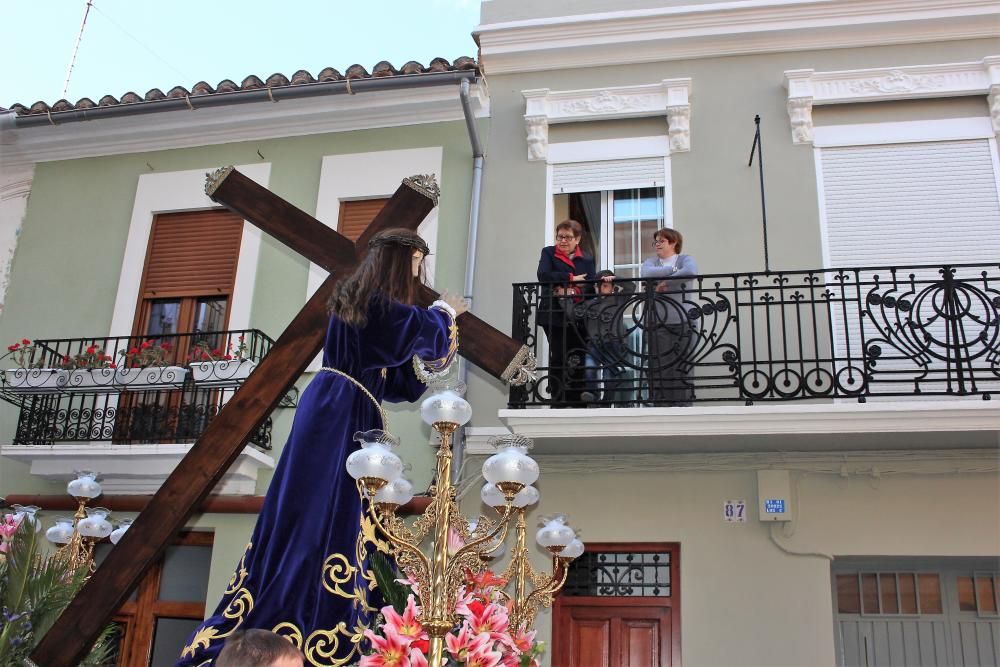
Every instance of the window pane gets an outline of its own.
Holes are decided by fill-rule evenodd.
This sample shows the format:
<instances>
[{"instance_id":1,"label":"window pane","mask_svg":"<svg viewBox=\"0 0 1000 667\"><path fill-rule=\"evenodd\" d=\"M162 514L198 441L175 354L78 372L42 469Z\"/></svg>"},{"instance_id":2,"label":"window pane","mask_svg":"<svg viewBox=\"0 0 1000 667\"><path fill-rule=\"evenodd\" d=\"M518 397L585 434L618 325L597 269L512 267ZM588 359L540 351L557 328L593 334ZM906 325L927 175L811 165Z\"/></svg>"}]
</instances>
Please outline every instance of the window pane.
<instances>
[{"instance_id":1,"label":"window pane","mask_svg":"<svg viewBox=\"0 0 1000 667\"><path fill-rule=\"evenodd\" d=\"M167 547L159 593L159 600L176 601L203 602L206 598L212 547L179 545Z\"/></svg>"},{"instance_id":2,"label":"window pane","mask_svg":"<svg viewBox=\"0 0 1000 667\"><path fill-rule=\"evenodd\" d=\"M173 667L185 645L188 638L194 631L200 623L202 619L157 618L155 626L153 646L150 667Z\"/></svg>"},{"instance_id":3,"label":"window pane","mask_svg":"<svg viewBox=\"0 0 1000 667\"><path fill-rule=\"evenodd\" d=\"M858 580L855 574L837 575L837 585L838 611L841 613L860 613L860 601Z\"/></svg>"},{"instance_id":4,"label":"window pane","mask_svg":"<svg viewBox=\"0 0 1000 667\"><path fill-rule=\"evenodd\" d=\"M195 332L212 331L223 331L225 324L227 298L203 298L198 300L196 306L195 318L193 327Z\"/></svg>"},{"instance_id":5,"label":"window pane","mask_svg":"<svg viewBox=\"0 0 1000 667\"><path fill-rule=\"evenodd\" d=\"M861 576L862 584L863 612L867 614L879 614L878 597L876 574L864 574Z\"/></svg>"},{"instance_id":6,"label":"window pane","mask_svg":"<svg viewBox=\"0 0 1000 667\"><path fill-rule=\"evenodd\" d=\"M149 320L146 329L146 335L156 337L177 333L177 328L180 315L181 300L156 300L151 303Z\"/></svg>"},{"instance_id":7,"label":"window pane","mask_svg":"<svg viewBox=\"0 0 1000 667\"><path fill-rule=\"evenodd\" d=\"M938 614L942 613L940 586L939 574L918 574L919 588L920 610L920 614Z\"/></svg>"},{"instance_id":8,"label":"window pane","mask_svg":"<svg viewBox=\"0 0 1000 667\"><path fill-rule=\"evenodd\" d=\"M972 577L964 576L958 576L957 580L958 598L960 611L977 611L973 581Z\"/></svg>"},{"instance_id":9,"label":"window pane","mask_svg":"<svg viewBox=\"0 0 1000 667\"><path fill-rule=\"evenodd\" d=\"M623 269L630 265L639 265L645 258L654 255L651 245L653 233L663 226L664 213L663 188L644 188L613 191L611 195L612 204L613 268L618 276L623 274Z\"/></svg>"},{"instance_id":10,"label":"window pane","mask_svg":"<svg viewBox=\"0 0 1000 667\"><path fill-rule=\"evenodd\" d=\"M95 544L93 555L95 564L99 567L104 561L110 553L113 545L108 542ZM129 601L135 601L137 593L136 589L133 590L127 599Z\"/></svg>"},{"instance_id":11,"label":"window pane","mask_svg":"<svg viewBox=\"0 0 1000 667\"><path fill-rule=\"evenodd\" d=\"M879 578L882 606L882 613L889 614L895 614L899 612L897 601L897 589L895 573L881 573Z\"/></svg>"},{"instance_id":12,"label":"window pane","mask_svg":"<svg viewBox=\"0 0 1000 667\"><path fill-rule=\"evenodd\" d=\"M980 612L996 613L997 609L993 578L988 576L977 576L975 580L978 603Z\"/></svg>"},{"instance_id":13,"label":"window pane","mask_svg":"<svg viewBox=\"0 0 1000 667\"><path fill-rule=\"evenodd\" d=\"M916 614L917 610L916 591L914 577L913 573L902 573L898 575L898 584L900 596L900 612L906 614Z\"/></svg>"}]
</instances>

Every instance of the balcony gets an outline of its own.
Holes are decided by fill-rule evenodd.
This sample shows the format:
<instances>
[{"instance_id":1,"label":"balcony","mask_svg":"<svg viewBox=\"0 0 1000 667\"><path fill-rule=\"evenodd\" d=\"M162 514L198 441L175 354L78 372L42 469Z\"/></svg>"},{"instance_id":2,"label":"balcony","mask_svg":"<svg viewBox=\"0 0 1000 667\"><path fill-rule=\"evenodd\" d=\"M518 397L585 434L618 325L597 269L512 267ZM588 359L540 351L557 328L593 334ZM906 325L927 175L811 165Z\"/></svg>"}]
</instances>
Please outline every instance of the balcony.
<instances>
[{"instance_id":1,"label":"balcony","mask_svg":"<svg viewBox=\"0 0 1000 667\"><path fill-rule=\"evenodd\" d=\"M508 410L501 410L500 419L520 432L542 440L543 451L556 452L573 447L571 440L630 436L632 451L695 451L705 444L691 439L709 435L718 451L737 451L765 447L823 448L938 447L943 439L958 446L996 446L1000 424L989 398L1000 386L1000 268L996 265L927 265L708 275L672 280L617 280L613 294L595 294L595 283L568 295L557 284L527 283L513 285L513 336L529 345L539 362L537 381L510 390ZM803 433L817 436L803 443Z\"/></svg>"},{"instance_id":2,"label":"balcony","mask_svg":"<svg viewBox=\"0 0 1000 667\"><path fill-rule=\"evenodd\" d=\"M30 463L32 473L48 479L62 479L75 468L98 469L105 477L105 488L122 493L141 493L154 491L271 349L273 341L258 329L174 334L151 339L131 336L35 340L26 361L30 368L5 370L0 387L0 399L19 407L17 426L10 445L2 447L3 456ZM273 459L266 453L271 447L271 417L249 439L249 444L224 481L220 493L253 493L259 467L273 467Z\"/></svg>"}]
</instances>

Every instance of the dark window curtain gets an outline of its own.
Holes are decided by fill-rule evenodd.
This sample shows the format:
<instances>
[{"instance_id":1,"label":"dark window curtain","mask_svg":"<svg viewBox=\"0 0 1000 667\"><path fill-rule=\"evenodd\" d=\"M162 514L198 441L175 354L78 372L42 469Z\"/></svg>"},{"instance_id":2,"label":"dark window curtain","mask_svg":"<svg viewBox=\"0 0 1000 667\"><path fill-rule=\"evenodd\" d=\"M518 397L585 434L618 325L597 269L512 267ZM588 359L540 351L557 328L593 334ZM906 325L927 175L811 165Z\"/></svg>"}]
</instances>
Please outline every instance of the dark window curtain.
<instances>
[{"instance_id":1,"label":"dark window curtain","mask_svg":"<svg viewBox=\"0 0 1000 667\"><path fill-rule=\"evenodd\" d=\"M585 237L581 243L584 252L595 258L595 263L599 263L600 253L601 214L600 210L601 192L585 192L583 193L574 193L570 195L569 203L570 217L578 221L584 227Z\"/></svg>"}]
</instances>

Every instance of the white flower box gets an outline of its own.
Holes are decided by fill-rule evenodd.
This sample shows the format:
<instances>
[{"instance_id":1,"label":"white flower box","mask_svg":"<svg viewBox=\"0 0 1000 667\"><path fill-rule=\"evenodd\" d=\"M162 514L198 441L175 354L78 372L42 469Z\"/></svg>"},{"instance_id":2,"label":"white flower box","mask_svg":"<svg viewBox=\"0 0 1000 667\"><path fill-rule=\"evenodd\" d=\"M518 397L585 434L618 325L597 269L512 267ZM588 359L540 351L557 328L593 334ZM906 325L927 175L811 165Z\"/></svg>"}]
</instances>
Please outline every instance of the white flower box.
<instances>
[{"instance_id":1,"label":"white flower box","mask_svg":"<svg viewBox=\"0 0 1000 667\"><path fill-rule=\"evenodd\" d=\"M103 368L79 369L71 371L65 389L69 391L84 391L96 389L113 389L116 371L116 369L107 367Z\"/></svg>"},{"instance_id":2,"label":"white flower box","mask_svg":"<svg viewBox=\"0 0 1000 667\"><path fill-rule=\"evenodd\" d=\"M14 393L52 393L61 391L66 386L69 376L69 371L60 369L44 368L18 369L8 369L3 371L3 381L7 388Z\"/></svg>"},{"instance_id":3,"label":"white flower box","mask_svg":"<svg viewBox=\"0 0 1000 667\"><path fill-rule=\"evenodd\" d=\"M125 389L140 389L150 387L178 387L183 384L188 372L187 368L179 366L148 366L132 368L117 368L115 376L115 385Z\"/></svg>"},{"instance_id":4,"label":"white flower box","mask_svg":"<svg viewBox=\"0 0 1000 667\"><path fill-rule=\"evenodd\" d=\"M246 379L256 366L256 362L246 359L191 362L192 377L197 384L205 386L232 386L240 384Z\"/></svg>"}]
</instances>

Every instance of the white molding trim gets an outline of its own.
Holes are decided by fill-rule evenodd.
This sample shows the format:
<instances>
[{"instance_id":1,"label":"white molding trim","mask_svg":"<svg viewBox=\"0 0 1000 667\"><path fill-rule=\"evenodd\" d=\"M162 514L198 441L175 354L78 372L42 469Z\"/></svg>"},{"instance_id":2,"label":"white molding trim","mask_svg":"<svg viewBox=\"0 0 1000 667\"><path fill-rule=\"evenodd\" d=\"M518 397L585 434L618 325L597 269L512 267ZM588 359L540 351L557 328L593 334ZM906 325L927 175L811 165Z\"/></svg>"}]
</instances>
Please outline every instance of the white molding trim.
<instances>
[{"instance_id":1,"label":"white molding trim","mask_svg":"<svg viewBox=\"0 0 1000 667\"><path fill-rule=\"evenodd\" d=\"M98 471L104 492L115 494L150 494L156 492L193 445L189 444L156 444L128 445L89 442L78 444L64 444L44 446L6 445L0 448L0 455L29 465L30 473L51 482L63 483L73 478L76 470L89 469ZM257 474L261 468L272 469L276 466L273 458L251 446L242 449L238 457L215 489L214 493L232 495L256 495Z\"/></svg>"},{"instance_id":2,"label":"white molding trim","mask_svg":"<svg viewBox=\"0 0 1000 667\"><path fill-rule=\"evenodd\" d=\"M618 66L626 64L749 54L987 38L1000 36L997 18L1000 8L995 0L737 0L684 5L645 10L629 10L483 24L475 29L484 70L493 75L520 72Z\"/></svg>"},{"instance_id":3,"label":"white molding trim","mask_svg":"<svg viewBox=\"0 0 1000 667\"><path fill-rule=\"evenodd\" d=\"M858 404L719 406L683 408L605 408L566 410L532 409L523 410L501 409L497 416L511 431L534 438L560 438L575 439L648 437L673 438L691 436L809 434L888 433L1000 431L1000 413L992 402L977 399L903 402L873 402Z\"/></svg>"},{"instance_id":4,"label":"white molding trim","mask_svg":"<svg viewBox=\"0 0 1000 667\"><path fill-rule=\"evenodd\" d=\"M26 212L34 175L34 165L29 165L11 169L5 169L0 177L0 314L2 314L7 290L9 286L13 260Z\"/></svg>"},{"instance_id":5,"label":"white molding trim","mask_svg":"<svg viewBox=\"0 0 1000 667\"><path fill-rule=\"evenodd\" d=\"M219 208L204 192L205 175L224 165L214 165L201 169L172 172L143 174L139 178L125 249L109 336L129 335L132 330L153 219L156 214L183 211ZM230 329L249 329L252 299L256 276L261 233L258 227L245 220L229 317ZM235 167L252 180L266 187L270 177L270 162Z\"/></svg>"},{"instance_id":6,"label":"white molding trim","mask_svg":"<svg viewBox=\"0 0 1000 667\"><path fill-rule=\"evenodd\" d=\"M136 153L368 129L464 120L457 87L448 85L280 101L276 103L266 101L231 106L164 112L154 114L68 123L63 125L10 129L0 131L0 167L68 159ZM489 117L489 98L484 82L472 83L470 101L475 117Z\"/></svg>"},{"instance_id":7,"label":"white molding trim","mask_svg":"<svg viewBox=\"0 0 1000 667\"><path fill-rule=\"evenodd\" d=\"M323 156L315 218L336 230L341 201L392 196L404 178L419 174L434 174L439 184L443 183L443 148L439 146ZM418 231L428 244L432 253L426 260L425 266L429 284L434 285L436 252L438 241L438 222L439 208L435 207L419 225ZM306 299L312 296L329 274L320 267L310 262ZM321 366L321 353L313 361L306 371L317 372Z\"/></svg>"},{"instance_id":8,"label":"white molding trim","mask_svg":"<svg viewBox=\"0 0 1000 667\"><path fill-rule=\"evenodd\" d=\"M994 133L1000 133L1000 102L996 101L1000 88L1000 56L990 56L978 62L971 62L820 72L809 69L788 70L784 72L784 83L788 92L787 107L792 127L793 144L808 144L812 142L813 132L812 107L818 105L980 95L990 95L991 113Z\"/></svg>"},{"instance_id":9,"label":"white molding trim","mask_svg":"<svg viewBox=\"0 0 1000 667\"><path fill-rule=\"evenodd\" d=\"M491 455L497 452L488 443L491 438L511 434L510 428L502 427L476 427L468 426L464 428L465 446L465 452L470 455Z\"/></svg>"},{"instance_id":10,"label":"white molding trim","mask_svg":"<svg viewBox=\"0 0 1000 667\"><path fill-rule=\"evenodd\" d=\"M813 145L818 148L938 141L951 141L975 139L988 139L994 136L990 119L985 117L964 118L843 125L822 126L814 129Z\"/></svg>"},{"instance_id":11,"label":"white molding trim","mask_svg":"<svg viewBox=\"0 0 1000 667\"><path fill-rule=\"evenodd\" d=\"M591 89L553 91L547 88L522 91L526 106L525 119L529 161L546 160L548 152L548 128L550 124L614 119L665 116L667 120L670 151L679 152L690 150L690 97L692 82L691 77L662 80L661 83Z\"/></svg>"}]
</instances>

